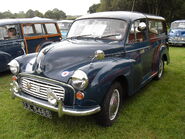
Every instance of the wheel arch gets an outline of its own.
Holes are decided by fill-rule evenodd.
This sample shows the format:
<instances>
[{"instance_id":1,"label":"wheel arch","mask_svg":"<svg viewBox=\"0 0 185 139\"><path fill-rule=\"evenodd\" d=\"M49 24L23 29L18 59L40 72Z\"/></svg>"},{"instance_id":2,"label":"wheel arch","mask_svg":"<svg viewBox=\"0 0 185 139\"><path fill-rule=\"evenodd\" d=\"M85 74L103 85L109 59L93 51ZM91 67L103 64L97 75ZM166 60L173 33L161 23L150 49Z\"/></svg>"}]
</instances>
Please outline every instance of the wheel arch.
<instances>
[{"instance_id":1,"label":"wheel arch","mask_svg":"<svg viewBox=\"0 0 185 139\"><path fill-rule=\"evenodd\" d=\"M129 85L128 87L128 82L127 78L123 75L117 77L113 80L112 84L115 82L119 82L121 84L123 91L123 96L124 96L128 95L128 91Z\"/></svg>"}]
</instances>

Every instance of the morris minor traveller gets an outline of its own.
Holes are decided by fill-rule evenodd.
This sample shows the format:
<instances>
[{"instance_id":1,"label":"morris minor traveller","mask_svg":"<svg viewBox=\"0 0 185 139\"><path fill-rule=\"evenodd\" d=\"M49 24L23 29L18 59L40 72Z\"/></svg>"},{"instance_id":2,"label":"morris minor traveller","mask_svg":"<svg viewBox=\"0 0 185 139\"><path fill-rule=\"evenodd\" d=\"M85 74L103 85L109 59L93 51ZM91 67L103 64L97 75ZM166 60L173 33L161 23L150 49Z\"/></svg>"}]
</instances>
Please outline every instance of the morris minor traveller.
<instances>
[{"instance_id":1,"label":"morris minor traveller","mask_svg":"<svg viewBox=\"0 0 185 139\"><path fill-rule=\"evenodd\" d=\"M169 33L169 44L172 45L177 46L181 46L185 44L185 20L178 20L173 22L172 21Z\"/></svg>"},{"instance_id":2,"label":"morris minor traveller","mask_svg":"<svg viewBox=\"0 0 185 139\"><path fill-rule=\"evenodd\" d=\"M38 53L21 56L13 60L9 63L10 69L14 75L12 78L11 88L12 96L21 99L25 108L48 118L52 118L52 113L50 111L57 112L59 117L63 115L63 114L75 116L85 116L95 114L98 122L104 126L111 126L116 120L123 101L126 95L131 96L153 79L159 80L162 76L164 71L164 63L168 64L170 62L167 42L167 32L165 20L163 17L156 16L133 12L117 11L119 12L106 12L90 14L79 18L75 20L70 29L67 37L64 41L47 46Z\"/></svg>"},{"instance_id":3,"label":"morris minor traveller","mask_svg":"<svg viewBox=\"0 0 185 139\"><path fill-rule=\"evenodd\" d=\"M32 53L38 51L47 45L51 43L56 41L60 41L61 37L61 35L57 24L56 21L49 19L43 18L39 18L35 17L37 18L16 19L1 19L0 22L0 72L4 71L8 69L8 65L7 64L13 59L24 54Z\"/></svg>"}]
</instances>

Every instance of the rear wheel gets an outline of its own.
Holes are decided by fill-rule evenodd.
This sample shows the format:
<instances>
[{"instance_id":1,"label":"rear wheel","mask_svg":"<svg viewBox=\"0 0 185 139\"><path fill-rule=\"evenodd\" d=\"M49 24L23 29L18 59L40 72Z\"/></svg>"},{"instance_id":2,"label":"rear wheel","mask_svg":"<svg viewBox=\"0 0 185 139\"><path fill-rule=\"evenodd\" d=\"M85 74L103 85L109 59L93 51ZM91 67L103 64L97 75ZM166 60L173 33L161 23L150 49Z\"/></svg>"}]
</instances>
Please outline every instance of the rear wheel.
<instances>
[{"instance_id":1,"label":"rear wheel","mask_svg":"<svg viewBox=\"0 0 185 139\"><path fill-rule=\"evenodd\" d=\"M122 95L123 90L121 84L118 82L116 82L112 84L106 96L102 105L101 112L96 116L98 116L97 119L99 123L100 124L104 126L111 126L115 121L117 119L119 110L122 103Z\"/></svg>"}]
</instances>

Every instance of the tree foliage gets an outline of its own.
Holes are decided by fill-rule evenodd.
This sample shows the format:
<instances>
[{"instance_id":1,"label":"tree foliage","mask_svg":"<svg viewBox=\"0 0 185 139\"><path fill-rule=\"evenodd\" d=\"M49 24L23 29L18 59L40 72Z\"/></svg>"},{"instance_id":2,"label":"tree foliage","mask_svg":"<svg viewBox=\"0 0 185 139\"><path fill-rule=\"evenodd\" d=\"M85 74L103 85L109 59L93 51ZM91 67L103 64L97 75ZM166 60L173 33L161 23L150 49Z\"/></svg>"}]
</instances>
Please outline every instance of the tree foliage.
<instances>
[{"instance_id":1,"label":"tree foliage","mask_svg":"<svg viewBox=\"0 0 185 139\"><path fill-rule=\"evenodd\" d=\"M61 20L59 19L64 19L66 18L66 14L61 10L54 8L56 9L46 11L46 13L44 14L37 10L33 11L35 10L29 9L26 13L23 11L18 12L20 13L11 13L11 11L0 12L0 19L7 18L27 18L40 17L44 17L54 19Z\"/></svg>"},{"instance_id":2,"label":"tree foliage","mask_svg":"<svg viewBox=\"0 0 185 139\"><path fill-rule=\"evenodd\" d=\"M49 10L45 13L45 17L59 20L61 19L65 19L66 17L66 15L63 11L56 8L55 9L51 10L53 11Z\"/></svg>"},{"instance_id":3,"label":"tree foliage","mask_svg":"<svg viewBox=\"0 0 185 139\"><path fill-rule=\"evenodd\" d=\"M137 11L139 12L151 14L158 15L162 16L166 18L168 22L170 22L174 20L181 19L185 18L185 0L145 0L101 0L99 5L100 6L94 7L93 12L96 11L96 12L103 11ZM89 9L89 11L93 8L93 6L92 5Z\"/></svg>"}]
</instances>

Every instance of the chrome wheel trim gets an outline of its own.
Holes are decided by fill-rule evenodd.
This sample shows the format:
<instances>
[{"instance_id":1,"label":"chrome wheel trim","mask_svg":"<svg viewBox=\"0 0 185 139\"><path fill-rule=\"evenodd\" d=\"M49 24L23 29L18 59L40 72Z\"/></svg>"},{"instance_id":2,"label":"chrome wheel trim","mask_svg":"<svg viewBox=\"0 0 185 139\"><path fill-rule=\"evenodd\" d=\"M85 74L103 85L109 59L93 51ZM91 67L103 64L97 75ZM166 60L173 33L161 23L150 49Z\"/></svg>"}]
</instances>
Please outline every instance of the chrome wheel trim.
<instances>
[{"instance_id":1,"label":"chrome wheel trim","mask_svg":"<svg viewBox=\"0 0 185 139\"><path fill-rule=\"evenodd\" d=\"M118 89L114 89L113 92L113 93L110 100L109 107L109 118L110 120L114 120L118 112L119 107L120 103L120 94Z\"/></svg>"},{"instance_id":2,"label":"chrome wheel trim","mask_svg":"<svg viewBox=\"0 0 185 139\"><path fill-rule=\"evenodd\" d=\"M163 73L164 67L164 65L163 60L161 58L159 66L159 71L158 76L160 79Z\"/></svg>"}]
</instances>

